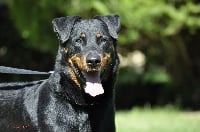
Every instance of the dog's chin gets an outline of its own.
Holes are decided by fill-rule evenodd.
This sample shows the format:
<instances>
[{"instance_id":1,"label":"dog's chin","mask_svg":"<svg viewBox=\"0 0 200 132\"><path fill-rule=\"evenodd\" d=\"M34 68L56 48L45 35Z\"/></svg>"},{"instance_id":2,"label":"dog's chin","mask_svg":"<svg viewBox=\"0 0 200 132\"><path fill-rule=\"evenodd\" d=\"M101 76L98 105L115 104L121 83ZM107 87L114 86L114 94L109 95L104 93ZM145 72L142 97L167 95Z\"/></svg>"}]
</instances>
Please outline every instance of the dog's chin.
<instances>
[{"instance_id":1,"label":"dog's chin","mask_svg":"<svg viewBox=\"0 0 200 132\"><path fill-rule=\"evenodd\" d=\"M85 74L86 84L84 88L85 93L86 93L93 97L97 97L96 96L104 94L104 90L101 82L100 73L99 71L90 71L83 73Z\"/></svg>"}]
</instances>

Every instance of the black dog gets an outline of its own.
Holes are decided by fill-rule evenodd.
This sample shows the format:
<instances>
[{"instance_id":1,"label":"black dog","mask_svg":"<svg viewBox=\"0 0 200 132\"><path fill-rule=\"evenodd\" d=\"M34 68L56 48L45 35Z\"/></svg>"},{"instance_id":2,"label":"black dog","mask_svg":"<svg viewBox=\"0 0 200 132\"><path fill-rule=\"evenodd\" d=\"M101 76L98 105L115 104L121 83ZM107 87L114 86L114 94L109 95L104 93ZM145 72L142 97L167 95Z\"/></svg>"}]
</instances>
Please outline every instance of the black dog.
<instances>
[{"instance_id":1,"label":"black dog","mask_svg":"<svg viewBox=\"0 0 200 132\"><path fill-rule=\"evenodd\" d=\"M119 62L116 46L118 36L117 36L120 26L120 18L116 15L111 15L109 16L97 16L93 19L85 20L78 17L63 17L54 19L53 22L54 31L57 33L60 43L54 71L47 80L43 81L33 82L21 84L5 84L3 91L1 85L0 96L0 130L11 132L14 131L24 131L31 132L29 131L52 132L102 132L115 132L114 113L114 89L113 89ZM4 90L7 88L11 90Z\"/></svg>"}]
</instances>

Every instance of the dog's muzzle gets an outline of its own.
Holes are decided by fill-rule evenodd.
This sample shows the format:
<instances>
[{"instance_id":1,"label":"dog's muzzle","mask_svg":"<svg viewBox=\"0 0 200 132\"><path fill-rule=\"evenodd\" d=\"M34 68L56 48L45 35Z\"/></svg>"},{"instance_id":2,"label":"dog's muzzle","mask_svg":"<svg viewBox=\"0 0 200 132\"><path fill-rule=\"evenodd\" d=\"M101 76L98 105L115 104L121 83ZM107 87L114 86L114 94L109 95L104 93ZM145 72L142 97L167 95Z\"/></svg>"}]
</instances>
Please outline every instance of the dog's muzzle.
<instances>
[{"instance_id":1,"label":"dog's muzzle","mask_svg":"<svg viewBox=\"0 0 200 132\"><path fill-rule=\"evenodd\" d=\"M104 93L104 91L103 87L101 83L100 74L99 68L101 64L101 56L96 53L92 52L90 53L86 56L86 63L90 70L89 71L85 73L86 81L86 87L84 88L85 92L89 94L89 95L94 97L96 96Z\"/></svg>"}]
</instances>

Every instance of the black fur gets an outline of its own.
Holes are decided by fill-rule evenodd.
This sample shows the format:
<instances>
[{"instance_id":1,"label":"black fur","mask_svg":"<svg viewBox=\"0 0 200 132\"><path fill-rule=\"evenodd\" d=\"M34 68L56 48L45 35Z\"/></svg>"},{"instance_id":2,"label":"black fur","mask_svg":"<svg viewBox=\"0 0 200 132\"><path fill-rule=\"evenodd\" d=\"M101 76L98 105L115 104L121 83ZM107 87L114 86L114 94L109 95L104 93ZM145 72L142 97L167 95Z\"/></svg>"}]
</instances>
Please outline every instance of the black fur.
<instances>
[{"instance_id":1,"label":"black fur","mask_svg":"<svg viewBox=\"0 0 200 132\"><path fill-rule=\"evenodd\" d=\"M25 131L30 132L34 131L47 132L115 132L114 113L114 86L119 60L117 54L116 44L117 42L117 36L120 26L120 21L118 15L111 15L109 16L97 16L92 19L85 20L78 17L67 17L57 18L52 21L55 33L57 33L60 44L57 56L54 72L47 80L27 83L0 84L0 130L9 132L18 131ZM92 96L84 91L85 86L86 88L87 75L100 75L100 79L104 90L103 94Z\"/></svg>"}]
</instances>

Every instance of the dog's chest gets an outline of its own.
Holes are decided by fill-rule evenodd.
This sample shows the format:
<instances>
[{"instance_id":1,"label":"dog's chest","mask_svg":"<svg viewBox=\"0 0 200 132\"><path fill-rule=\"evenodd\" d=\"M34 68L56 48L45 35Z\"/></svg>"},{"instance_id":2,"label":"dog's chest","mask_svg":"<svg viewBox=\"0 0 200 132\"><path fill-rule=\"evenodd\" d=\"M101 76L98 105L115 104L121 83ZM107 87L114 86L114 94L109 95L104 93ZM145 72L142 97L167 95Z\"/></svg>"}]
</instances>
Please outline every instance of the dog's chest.
<instances>
[{"instance_id":1,"label":"dog's chest","mask_svg":"<svg viewBox=\"0 0 200 132\"><path fill-rule=\"evenodd\" d=\"M87 112L83 110L77 109L76 108L72 106L72 104L58 100L54 98L51 98L51 100L47 106L44 111L44 122L48 127L52 127L50 131L72 131L77 132L75 131L87 132L85 131L90 132L91 130L90 122L89 117Z\"/></svg>"},{"instance_id":2,"label":"dog's chest","mask_svg":"<svg viewBox=\"0 0 200 132\"><path fill-rule=\"evenodd\" d=\"M65 126L66 128L66 126L73 130L74 128L74 131L77 130L79 131L88 130L90 129L90 125L89 118L87 113L79 110L74 109L71 105L72 104L67 104L67 106L60 108L59 108L57 115L57 124L58 122L60 126Z\"/></svg>"}]
</instances>

